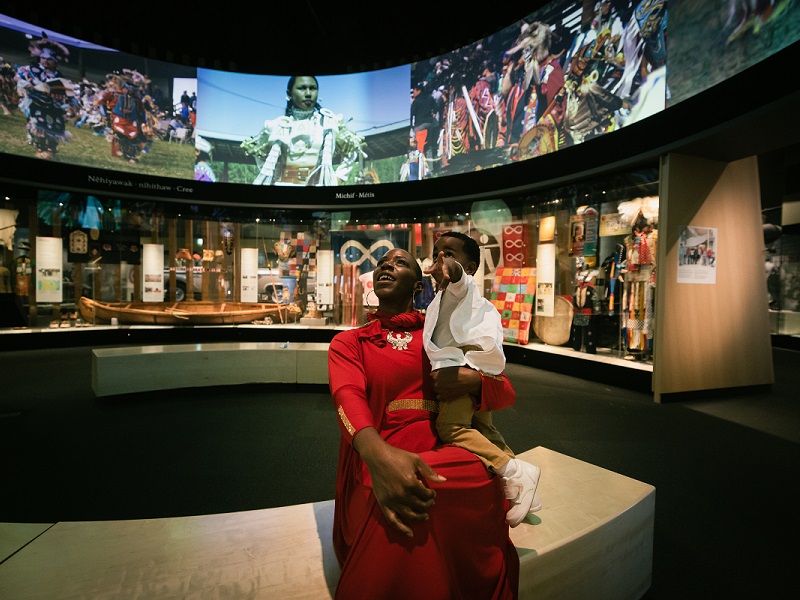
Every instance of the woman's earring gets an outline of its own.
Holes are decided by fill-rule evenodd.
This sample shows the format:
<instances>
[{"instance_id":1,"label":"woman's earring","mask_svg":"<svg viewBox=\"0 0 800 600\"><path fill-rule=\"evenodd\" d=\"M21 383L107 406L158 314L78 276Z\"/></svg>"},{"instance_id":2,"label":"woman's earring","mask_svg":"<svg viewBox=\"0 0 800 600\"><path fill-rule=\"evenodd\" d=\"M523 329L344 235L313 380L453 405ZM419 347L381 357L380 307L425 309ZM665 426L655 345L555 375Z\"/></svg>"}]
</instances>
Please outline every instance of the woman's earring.
<instances>
[{"instance_id":1,"label":"woman's earring","mask_svg":"<svg viewBox=\"0 0 800 600\"><path fill-rule=\"evenodd\" d=\"M377 300L377 296L375 293L373 289L370 289L365 299L366 299L366 303L369 308L377 308L378 304L374 305L370 303L370 295L374 295Z\"/></svg>"}]
</instances>

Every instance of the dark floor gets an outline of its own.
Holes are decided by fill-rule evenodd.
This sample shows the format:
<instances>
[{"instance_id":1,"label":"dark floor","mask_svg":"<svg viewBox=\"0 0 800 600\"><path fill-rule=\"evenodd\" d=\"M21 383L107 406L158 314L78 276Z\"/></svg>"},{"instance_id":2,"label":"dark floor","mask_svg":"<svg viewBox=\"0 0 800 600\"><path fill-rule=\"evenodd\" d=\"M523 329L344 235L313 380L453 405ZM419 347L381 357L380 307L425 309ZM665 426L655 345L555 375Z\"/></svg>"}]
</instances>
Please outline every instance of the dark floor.
<instances>
[{"instance_id":1,"label":"dark floor","mask_svg":"<svg viewBox=\"0 0 800 600\"><path fill-rule=\"evenodd\" d=\"M339 434L326 388L293 386L243 386L98 399L90 391L90 348L0 352L4 384L0 396L0 450L3 461L0 521L35 522L144 518L236 511L332 499ZM794 489L800 469L800 398L794 391L794 377L800 366L800 352L775 348L776 381L769 392L656 405L648 394L510 363L507 371L518 392L518 404L494 416L511 447L520 452L540 445L656 486L656 511L652 586L647 599L782 598L795 588L800 521Z\"/></svg>"}]
</instances>

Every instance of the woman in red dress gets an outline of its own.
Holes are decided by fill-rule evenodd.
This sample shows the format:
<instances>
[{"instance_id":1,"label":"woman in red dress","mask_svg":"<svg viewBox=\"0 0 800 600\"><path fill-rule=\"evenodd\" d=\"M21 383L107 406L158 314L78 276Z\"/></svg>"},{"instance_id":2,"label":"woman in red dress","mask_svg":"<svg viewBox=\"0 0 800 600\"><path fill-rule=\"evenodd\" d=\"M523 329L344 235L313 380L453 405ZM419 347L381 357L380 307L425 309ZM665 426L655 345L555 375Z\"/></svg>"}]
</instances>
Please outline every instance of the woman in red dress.
<instances>
[{"instance_id":1,"label":"woman in red dress","mask_svg":"<svg viewBox=\"0 0 800 600\"><path fill-rule=\"evenodd\" d=\"M491 377L464 367L445 369L432 375L422 342L423 315L413 309L413 296L422 290L422 271L407 251L394 248L380 260L372 278L380 306L366 326L337 333L329 347L329 378L341 433L335 501L333 543L342 570L335 598L346 599L509 600L518 598L519 557L509 537L502 483L471 452L438 441L435 428L436 403L470 392L480 400L482 409L509 405L514 399L514 390L505 376Z\"/></svg>"}]
</instances>

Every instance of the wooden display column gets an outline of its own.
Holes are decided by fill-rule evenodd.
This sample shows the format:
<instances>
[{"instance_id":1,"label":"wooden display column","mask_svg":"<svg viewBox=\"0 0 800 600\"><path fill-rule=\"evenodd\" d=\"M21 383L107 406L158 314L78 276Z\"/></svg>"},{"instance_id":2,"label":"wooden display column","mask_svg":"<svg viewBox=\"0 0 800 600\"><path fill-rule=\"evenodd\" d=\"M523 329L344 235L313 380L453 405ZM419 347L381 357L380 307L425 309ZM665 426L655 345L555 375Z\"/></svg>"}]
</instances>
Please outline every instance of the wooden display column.
<instances>
[{"instance_id":1,"label":"wooden display column","mask_svg":"<svg viewBox=\"0 0 800 600\"><path fill-rule=\"evenodd\" d=\"M673 154L662 157L656 297L656 326L654 348L653 389L655 402L669 401L670 395L742 387L769 385L774 382L766 284L764 273L764 248L757 157L752 157L729 163L682 155ZM716 283L678 283L679 236L685 225L717 229Z\"/></svg>"},{"instance_id":2,"label":"wooden display column","mask_svg":"<svg viewBox=\"0 0 800 600\"><path fill-rule=\"evenodd\" d=\"M177 253L177 220L173 217L168 217L167 222L168 248L167 253L167 266L169 270L169 280L164 284L168 286L169 294L169 300L174 302L176 297L177 283L175 258Z\"/></svg>"},{"instance_id":3,"label":"wooden display column","mask_svg":"<svg viewBox=\"0 0 800 600\"><path fill-rule=\"evenodd\" d=\"M234 223L232 232L233 238L232 256L226 256L226 267L232 275L228 280L233 289L232 301L241 302L241 270L242 228L240 223Z\"/></svg>"},{"instance_id":4,"label":"wooden display column","mask_svg":"<svg viewBox=\"0 0 800 600\"><path fill-rule=\"evenodd\" d=\"M216 237L212 231L211 222L206 221L204 224L203 243L203 247L198 249L202 256L202 274L201 278L202 286L202 300L206 301L213 300L218 300L216 292L216 286L212 284L212 276L211 270L214 266L214 260L205 260L209 255L213 258L214 249L219 246L216 242ZM212 297L212 286L215 294ZM216 278L214 275L213 280L216 283Z\"/></svg>"},{"instance_id":5,"label":"wooden display column","mask_svg":"<svg viewBox=\"0 0 800 600\"><path fill-rule=\"evenodd\" d=\"M194 289L194 260L187 260L185 271L186 301L191 301L195 300ZM187 219L184 224L184 245L193 256L195 252L195 247L193 223L192 219Z\"/></svg>"},{"instance_id":6,"label":"wooden display column","mask_svg":"<svg viewBox=\"0 0 800 600\"><path fill-rule=\"evenodd\" d=\"M62 238L62 215L60 206L52 208L52 236L55 238ZM63 300L63 293L62 295L62 302L54 302L52 305L52 310L51 321L56 321L60 322L62 318L61 308ZM35 283L38 279L37 271L34 271L34 276L33 280ZM63 272L62 274L62 286L63 284ZM35 270L39 265L35 265Z\"/></svg>"}]
</instances>

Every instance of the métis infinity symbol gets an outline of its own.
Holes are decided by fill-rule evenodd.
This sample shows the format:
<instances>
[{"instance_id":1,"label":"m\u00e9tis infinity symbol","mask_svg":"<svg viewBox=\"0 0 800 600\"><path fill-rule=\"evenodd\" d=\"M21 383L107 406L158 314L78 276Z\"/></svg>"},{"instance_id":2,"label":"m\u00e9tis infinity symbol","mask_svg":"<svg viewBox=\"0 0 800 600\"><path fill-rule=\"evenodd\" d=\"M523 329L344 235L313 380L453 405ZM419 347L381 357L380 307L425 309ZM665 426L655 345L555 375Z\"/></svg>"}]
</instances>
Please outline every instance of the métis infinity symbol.
<instances>
[{"instance_id":1,"label":"m\u00e9tis infinity symbol","mask_svg":"<svg viewBox=\"0 0 800 600\"><path fill-rule=\"evenodd\" d=\"M340 256L342 264L347 265L354 265L358 266L368 260L377 264L377 258L372 254L378 249L385 248L384 253L395 248L394 244L389 240L384 239L373 242L368 249L357 240L349 240L343 244L340 250ZM352 249L357 250L361 253L357 260L352 260L347 255L347 251Z\"/></svg>"}]
</instances>

